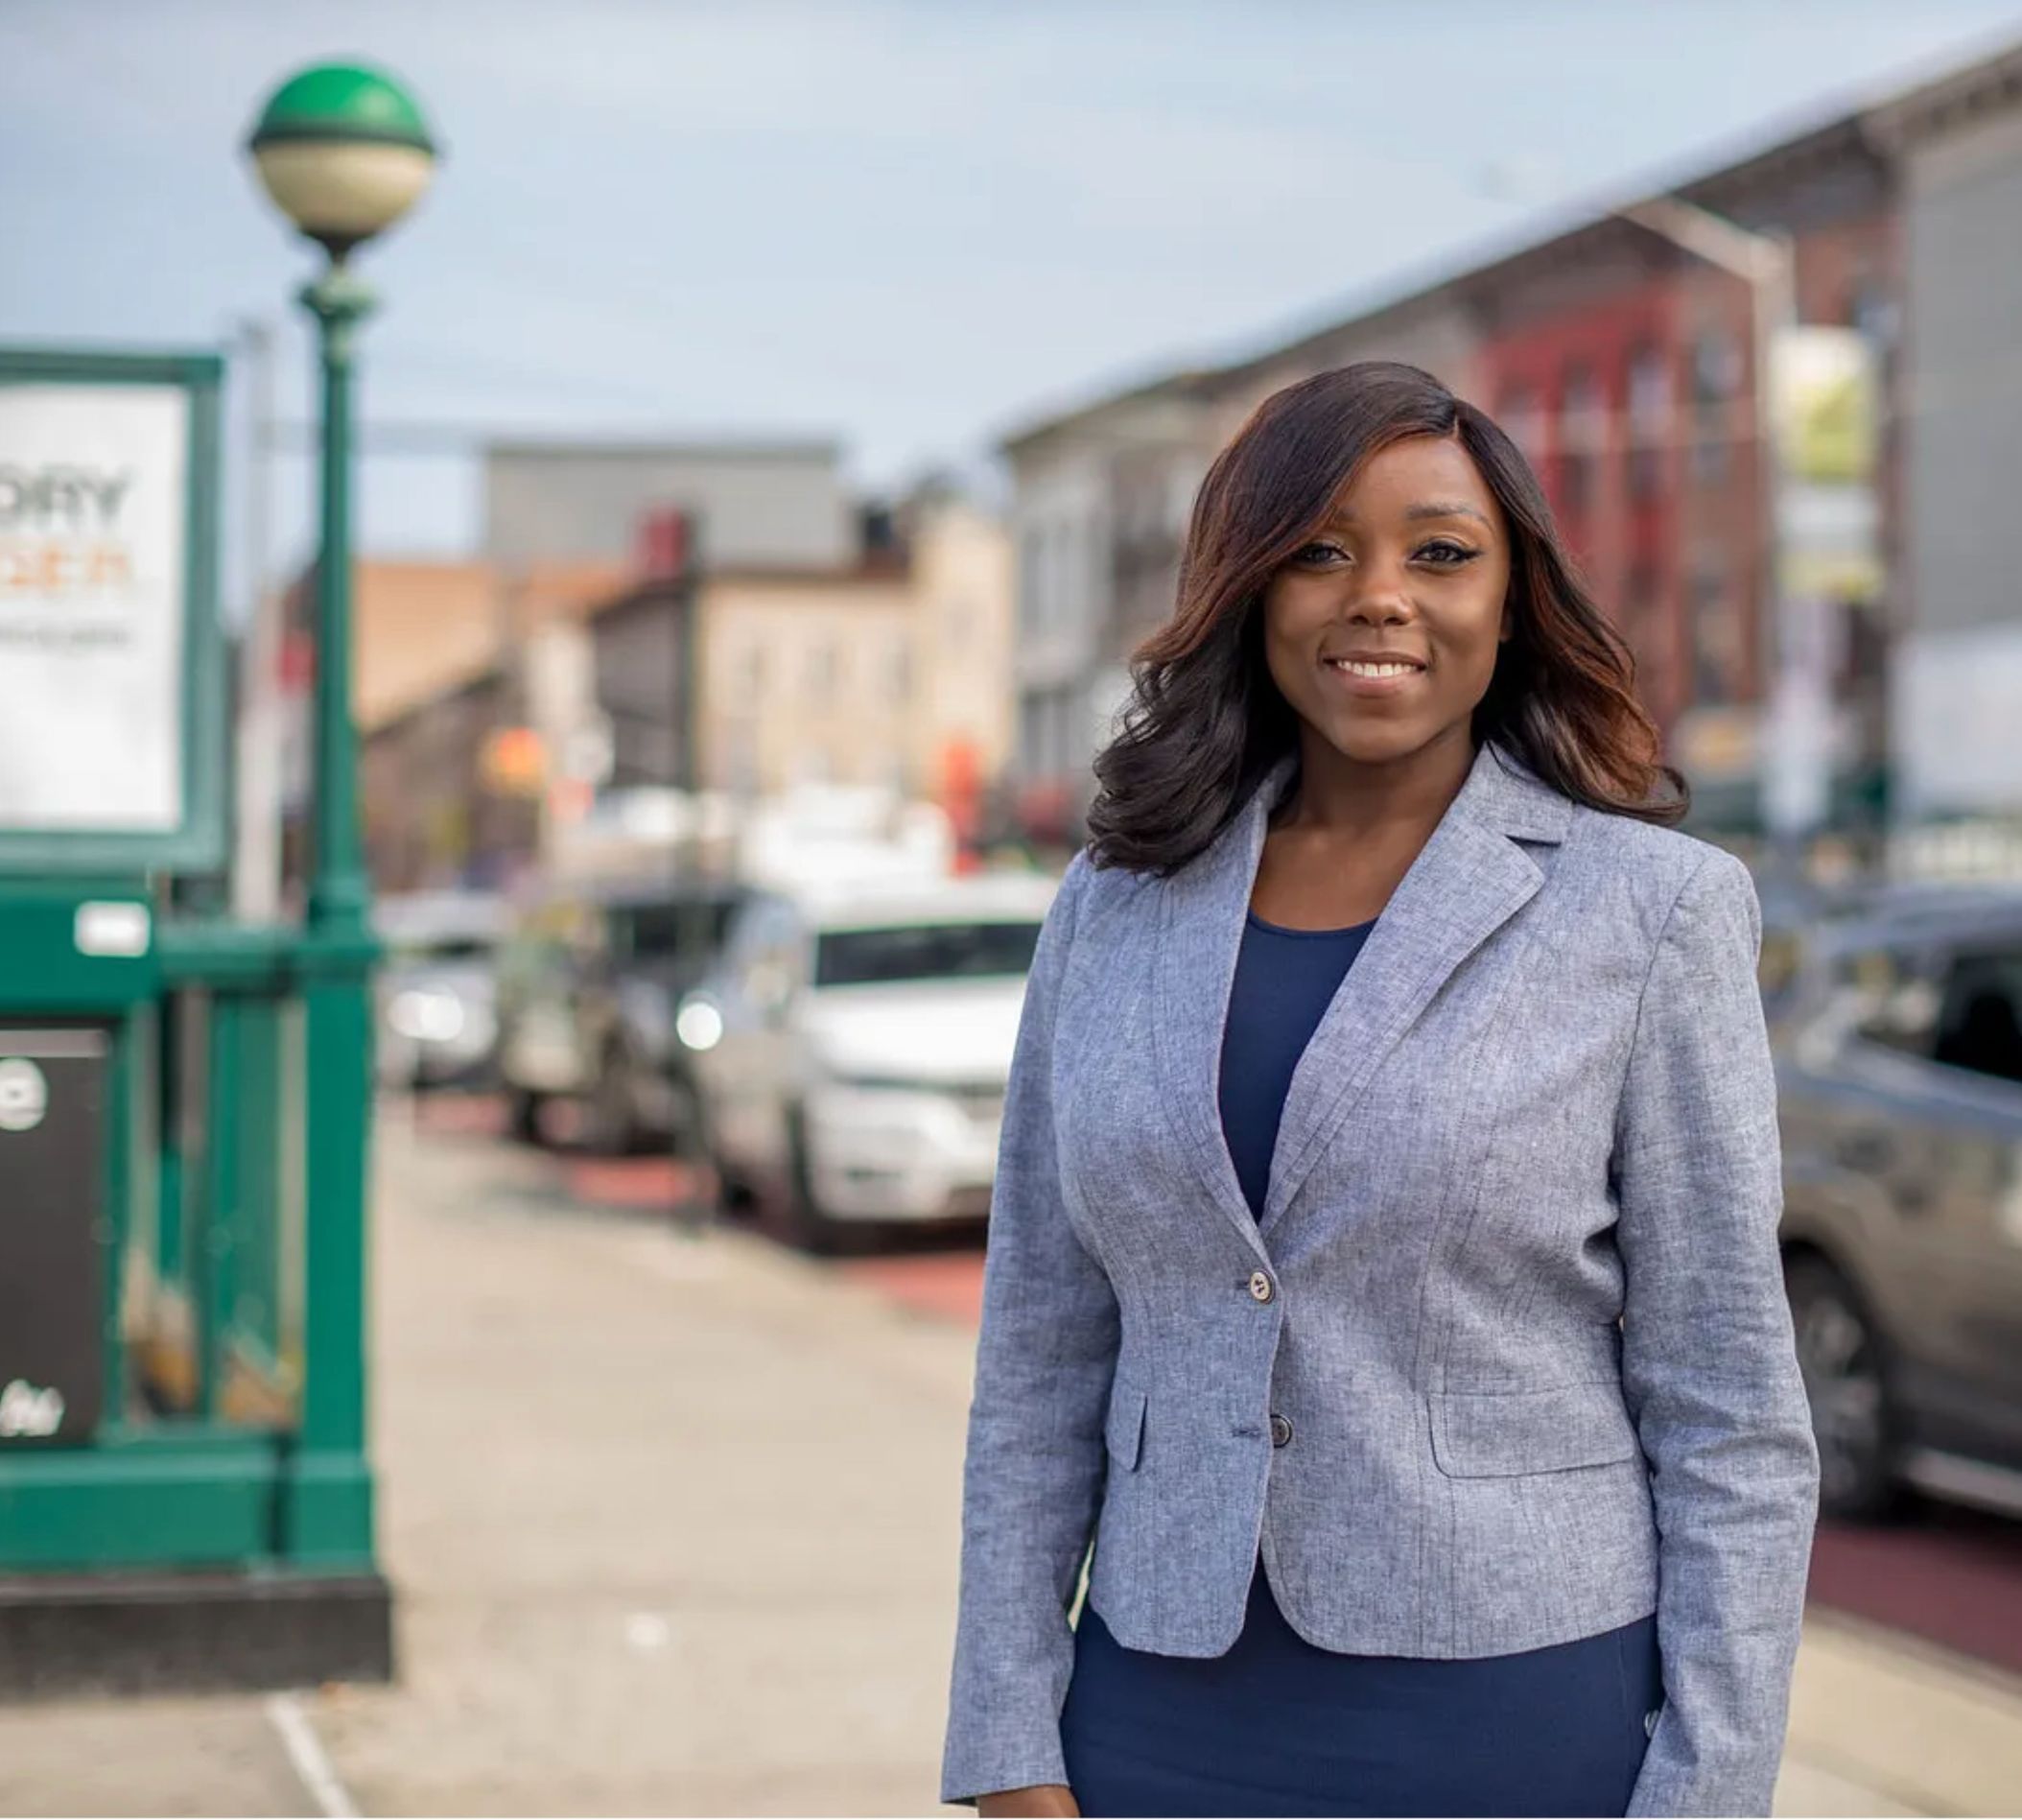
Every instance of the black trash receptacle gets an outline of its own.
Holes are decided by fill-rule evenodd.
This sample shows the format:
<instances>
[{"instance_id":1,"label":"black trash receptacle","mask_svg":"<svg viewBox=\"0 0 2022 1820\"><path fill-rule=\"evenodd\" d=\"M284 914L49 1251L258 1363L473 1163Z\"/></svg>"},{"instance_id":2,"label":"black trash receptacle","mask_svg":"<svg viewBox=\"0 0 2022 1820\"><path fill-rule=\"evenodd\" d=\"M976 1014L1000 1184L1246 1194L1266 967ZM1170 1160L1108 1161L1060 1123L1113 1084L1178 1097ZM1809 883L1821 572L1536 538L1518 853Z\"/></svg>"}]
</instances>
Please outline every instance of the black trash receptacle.
<instances>
[{"instance_id":1,"label":"black trash receptacle","mask_svg":"<svg viewBox=\"0 0 2022 1820\"><path fill-rule=\"evenodd\" d=\"M105 1401L104 1295L101 1241L105 1218L105 1114L110 1043L104 1028L62 1026L21 1028L0 1025L0 1447L85 1441L99 1426Z\"/></svg>"}]
</instances>

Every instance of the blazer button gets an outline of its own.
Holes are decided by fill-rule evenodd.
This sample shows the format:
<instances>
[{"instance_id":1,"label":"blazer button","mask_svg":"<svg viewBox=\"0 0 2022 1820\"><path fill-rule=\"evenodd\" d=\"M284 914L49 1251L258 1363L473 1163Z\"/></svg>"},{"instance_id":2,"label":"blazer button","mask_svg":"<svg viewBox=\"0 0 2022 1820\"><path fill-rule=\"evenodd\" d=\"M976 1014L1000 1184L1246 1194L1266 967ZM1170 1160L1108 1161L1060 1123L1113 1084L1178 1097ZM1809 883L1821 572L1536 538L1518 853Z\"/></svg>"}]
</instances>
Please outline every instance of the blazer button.
<instances>
[{"instance_id":1,"label":"blazer button","mask_svg":"<svg viewBox=\"0 0 2022 1820\"><path fill-rule=\"evenodd\" d=\"M1274 1447L1281 1448L1288 1444L1292 1437L1293 1430L1291 1420L1281 1414L1273 1413L1270 1417L1270 1432Z\"/></svg>"},{"instance_id":2,"label":"blazer button","mask_svg":"<svg viewBox=\"0 0 2022 1820\"><path fill-rule=\"evenodd\" d=\"M1259 1269L1252 1274L1248 1282L1249 1291L1258 1303L1267 1303L1273 1299L1275 1288L1271 1279L1267 1273Z\"/></svg>"}]
</instances>

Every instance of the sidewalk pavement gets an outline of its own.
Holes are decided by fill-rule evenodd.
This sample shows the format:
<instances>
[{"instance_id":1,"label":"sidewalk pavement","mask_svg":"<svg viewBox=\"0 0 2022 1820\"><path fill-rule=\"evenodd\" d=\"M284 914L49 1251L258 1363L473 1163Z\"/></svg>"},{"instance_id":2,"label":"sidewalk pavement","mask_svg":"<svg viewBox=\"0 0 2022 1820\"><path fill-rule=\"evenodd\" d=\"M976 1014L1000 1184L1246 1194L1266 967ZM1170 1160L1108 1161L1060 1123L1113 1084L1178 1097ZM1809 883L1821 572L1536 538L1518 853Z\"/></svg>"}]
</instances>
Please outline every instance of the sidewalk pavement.
<instances>
[{"instance_id":1,"label":"sidewalk pavement","mask_svg":"<svg viewBox=\"0 0 2022 1820\"><path fill-rule=\"evenodd\" d=\"M378 1224L376 1430L385 1561L399 1592L401 1680L390 1688L338 1688L280 1698L69 1704L0 1712L0 1812L912 1814L945 1811L935 1800L955 1585L960 1460L974 1330L896 1308L875 1288L732 1231L686 1239L656 1219L594 1215L554 1200L538 1159L474 1138L419 1137L389 1121L381 1143ZM2022 1682L1823 1614L1807 1625L1776 1810L1782 1814L2011 1814L2022 1808Z\"/></svg>"}]
</instances>

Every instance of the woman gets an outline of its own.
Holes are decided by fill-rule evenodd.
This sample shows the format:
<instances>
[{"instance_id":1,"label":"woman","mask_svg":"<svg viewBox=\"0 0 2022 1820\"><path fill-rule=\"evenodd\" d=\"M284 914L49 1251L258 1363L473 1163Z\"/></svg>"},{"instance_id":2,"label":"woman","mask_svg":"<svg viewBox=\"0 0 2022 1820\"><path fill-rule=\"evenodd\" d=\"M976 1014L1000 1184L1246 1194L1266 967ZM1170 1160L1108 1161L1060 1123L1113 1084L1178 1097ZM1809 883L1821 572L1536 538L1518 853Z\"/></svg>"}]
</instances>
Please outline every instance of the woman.
<instances>
[{"instance_id":1,"label":"woman","mask_svg":"<svg viewBox=\"0 0 2022 1820\"><path fill-rule=\"evenodd\" d=\"M1731 855L1676 831L1683 793L1634 693L1632 660L1578 579L1522 456L1488 418L1414 366L1374 362L1317 376L1268 399L1208 473L1191 519L1175 618L1139 652L1135 706L1096 767L1102 791L1035 954L1004 1114L965 1475L961 1600L941 1794L990 1814L1767 1814L1780 1753L1817 1496L1817 1461L1779 1271L1780 1167L1773 1073L1754 976L1761 922L1749 873ZM1092 1536L1087 1600L1069 1616Z\"/></svg>"}]
</instances>

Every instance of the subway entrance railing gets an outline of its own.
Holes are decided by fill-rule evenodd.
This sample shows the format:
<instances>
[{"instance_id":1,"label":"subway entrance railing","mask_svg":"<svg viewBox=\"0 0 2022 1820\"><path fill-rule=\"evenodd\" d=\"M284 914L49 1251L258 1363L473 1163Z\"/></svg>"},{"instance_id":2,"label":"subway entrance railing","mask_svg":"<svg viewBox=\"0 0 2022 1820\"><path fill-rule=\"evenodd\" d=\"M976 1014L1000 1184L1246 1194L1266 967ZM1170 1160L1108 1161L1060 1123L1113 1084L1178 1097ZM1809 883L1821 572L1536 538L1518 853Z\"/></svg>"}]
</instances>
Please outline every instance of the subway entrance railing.
<instances>
[{"instance_id":1,"label":"subway entrance railing","mask_svg":"<svg viewBox=\"0 0 2022 1820\"><path fill-rule=\"evenodd\" d=\"M225 865L226 696L216 579L220 358L0 350L0 1695L87 1687L278 1685L390 1673L390 1596L376 1561L366 1416L364 1278L373 953L362 887L287 926L250 927L207 905ZM347 763L348 718L318 750Z\"/></svg>"}]
</instances>

